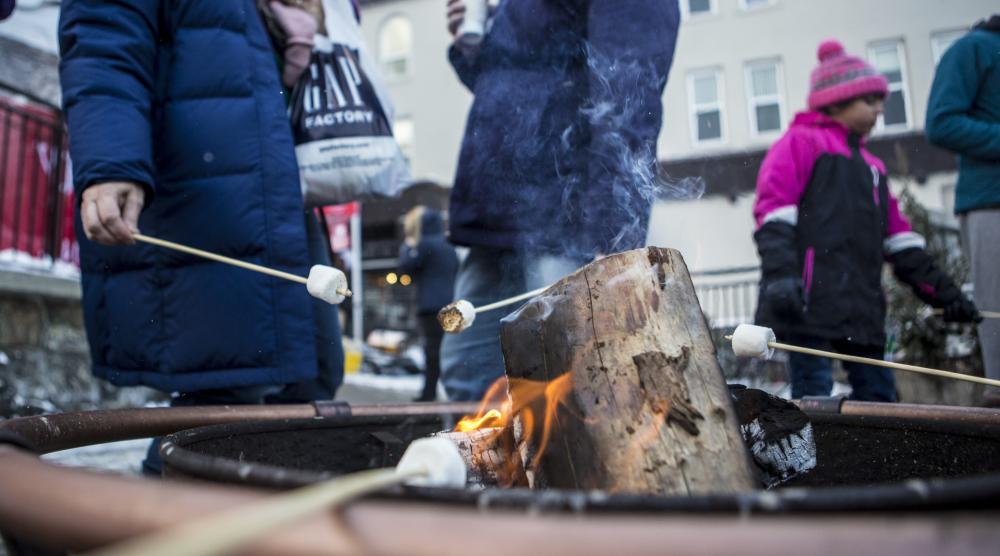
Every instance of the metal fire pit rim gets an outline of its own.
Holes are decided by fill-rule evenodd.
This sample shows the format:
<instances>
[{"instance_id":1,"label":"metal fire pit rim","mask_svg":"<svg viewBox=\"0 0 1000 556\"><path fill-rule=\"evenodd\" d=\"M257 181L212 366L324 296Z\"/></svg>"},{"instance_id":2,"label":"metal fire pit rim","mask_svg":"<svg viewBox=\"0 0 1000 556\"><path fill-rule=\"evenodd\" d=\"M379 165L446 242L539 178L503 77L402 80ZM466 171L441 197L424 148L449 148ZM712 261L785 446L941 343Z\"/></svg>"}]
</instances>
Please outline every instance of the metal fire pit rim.
<instances>
[{"instance_id":1,"label":"metal fire pit rim","mask_svg":"<svg viewBox=\"0 0 1000 556\"><path fill-rule=\"evenodd\" d=\"M973 506L985 506L1000 497L1000 472L967 477L912 479L901 482L859 486L793 487L733 494L710 494L695 496L648 496L572 490L490 489L481 490L408 487L391 489L372 496L376 498L469 505L482 509L524 509L578 513L689 513L787 514L793 512L823 513L939 509L958 499ZM193 443L242 433L261 434L293 430L320 429L338 425L357 426L400 423L413 419L430 420L432 415L343 416L210 425L186 430L167 436L161 449L165 463L184 473L217 481L277 489L296 488L335 477L336 473L297 470L269 464L240 462L234 459L198 453L186 448ZM861 427L917 429L954 435L1000 438L1000 426L904 417L818 413L809 415L814 420L833 422L851 422Z\"/></svg>"},{"instance_id":2,"label":"metal fire pit rim","mask_svg":"<svg viewBox=\"0 0 1000 556\"><path fill-rule=\"evenodd\" d=\"M160 453L166 466L183 474L225 483L280 489L296 488L335 477L336 473L328 472L301 470L263 463L248 463L228 458L203 454L186 448L198 442L228 436L237 436L241 434L262 434L293 430L297 431L328 428L332 425L353 425L358 426L415 423L436 420L437 414L399 414L354 416L343 414L303 419L284 419L208 425L180 431L164 436L160 448Z\"/></svg>"}]
</instances>

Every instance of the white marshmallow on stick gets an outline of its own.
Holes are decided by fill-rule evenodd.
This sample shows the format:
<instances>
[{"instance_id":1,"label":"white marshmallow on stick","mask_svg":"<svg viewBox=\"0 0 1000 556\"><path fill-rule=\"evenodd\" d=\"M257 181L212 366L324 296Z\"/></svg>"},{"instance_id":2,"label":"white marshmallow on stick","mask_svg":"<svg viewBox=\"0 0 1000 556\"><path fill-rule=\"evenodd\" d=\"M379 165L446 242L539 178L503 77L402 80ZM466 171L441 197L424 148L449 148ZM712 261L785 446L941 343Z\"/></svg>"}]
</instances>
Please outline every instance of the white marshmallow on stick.
<instances>
[{"instance_id":1,"label":"white marshmallow on stick","mask_svg":"<svg viewBox=\"0 0 1000 556\"><path fill-rule=\"evenodd\" d=\"M751 357L756 358L771 359L774 353L774 348L769 344L776 341L776 337L772 329L755 325L745 324L739 324L732 337L732 347L735 354L739 357Z\"/></svg>"},{"instance_id":2,"label":"white marshmallow on stick","mask_svg":"<svg viewBox=\"0 0 1000 556\"><path fill-rule=\"evenodd\" d=\"M355 498L402 483L423 486L461 488L466 484L466 468L458 447L442 436L417 439L408 446L397 467L361 471L265 498L257 502L213 515L199 516L177 526L90 553L87 556L171 556L177 554L192 556L211 556L232 552L277 527L319 510L335 508Z\"/></svg>"},{"instance_id":3,"label":"white marshmallow on stick","mask_svg":"<svg viewBox=\"0 0 1000 556\"><path fill-rule=\"evenodd\" d=\"M310 294L331 304L339 304L346 298L352 295L347 283L346 276L339 270L335 268L321 265L317 265L312 268L308 279L297 275L240 260L165 240L137 233L133 233L133 238L138 241L178 251L283 279L306 285ZM330 284L337 285L334 289L330 290Z\"/></svg>"},{"instance_id":4,"label":"white marshmallow on stick","mask_svg":"<svg viewBox=\"0 0 1000 556\"><path fill-rule=\"evenodd\" d=\"M775 349L863 364L947 378L962 381L1000 387L1000 380L968 375L949 371L865 357L843 354L777 342L773 331L769 328L745 324L740 324L732 336L727 336L732 342L732 347L736 356L770 359Z\"/></svg>"},{"instance_id":5,"label":"white marshmallow on stick","mask_svg":"<svg viewBox=\"0 0 1000 556\"><path fill-rule=\"evenodd\" d=\"M346 276L343 272L336 268L322 265L314 265L311 269L306 283L307 289L312 296L332 304L339 304L345 300L345 295L350 293Z\"/></svg>"}]
</instances>

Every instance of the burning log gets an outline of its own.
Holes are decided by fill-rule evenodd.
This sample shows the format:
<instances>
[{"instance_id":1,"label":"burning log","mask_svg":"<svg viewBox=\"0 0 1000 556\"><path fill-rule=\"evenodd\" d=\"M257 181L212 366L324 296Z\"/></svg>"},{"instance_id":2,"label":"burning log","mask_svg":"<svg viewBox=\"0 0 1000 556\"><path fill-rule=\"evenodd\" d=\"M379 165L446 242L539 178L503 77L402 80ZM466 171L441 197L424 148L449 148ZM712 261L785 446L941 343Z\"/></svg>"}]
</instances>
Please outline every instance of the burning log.
<instances>
[{"instance_id":1,"label":"burning log","mask_svg":"<svg viewBox=\"0 0 1000 556\"><path fill-rule=\"evenodd\" d=\"M456 445L468 471L468 485L476 487L490 487L499 486L503 487L528 486L521 461L514 451L514 440L511 429L506 427L488 427L474 430L444 432L434 435L446 438Z\"/></svg>"},{"instance_id":2,"label":"burning log","mask_svg":"<svg viewBox=\"0 0 1000 556\"><path fill-rule=\"evenodd\" d=\"M530 486L666 495L748 491L754 487L753 474L725 381L715 356L715 348L684 263L678 251L650 247L602 258L566 277L502 321L501 341L515 415L515 429ZM522 382L539 383L545 395L524 397L527 389L512 387Z\"/></svg>"}]
</instances>

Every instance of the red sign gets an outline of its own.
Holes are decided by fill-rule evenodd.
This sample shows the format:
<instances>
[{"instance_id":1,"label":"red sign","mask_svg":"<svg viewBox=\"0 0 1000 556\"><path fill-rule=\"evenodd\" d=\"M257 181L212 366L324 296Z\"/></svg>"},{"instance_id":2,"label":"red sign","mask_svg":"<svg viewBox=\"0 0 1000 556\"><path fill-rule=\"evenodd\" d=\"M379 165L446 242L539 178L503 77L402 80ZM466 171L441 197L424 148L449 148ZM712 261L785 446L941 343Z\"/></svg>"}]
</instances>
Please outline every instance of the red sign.
<instances>
[{"instance_id":1,"label":"red sign","mask_svg":"<svg viewBox=\"0 0 1000 556\"><path fill-rule=\"evenodd\" d=\"M56 233L54 257L78 264L78 249L73 230L73 194L61 117L58 111L49 107L18 101L0 95L0 251L11 250L39 258L50 255L48 241L51 234ZM60 199L52 199L52 195L58 195ZM58 207L58 214L50 213Z\"/></svg>"},{"instance_id":2,"label":"red sign","mask_svg":"<svg viewBox=\"0 0 1000 556\"><path fill-rule=\"evenodd\" d=\"M329 229L331 249L335 252L339 252L346 251L351 249L350 225L350 220L352 216L360 212L360 203L356 202L352 202L346 204L325 206L321 209Z\"/></svg>"}]
</instances>

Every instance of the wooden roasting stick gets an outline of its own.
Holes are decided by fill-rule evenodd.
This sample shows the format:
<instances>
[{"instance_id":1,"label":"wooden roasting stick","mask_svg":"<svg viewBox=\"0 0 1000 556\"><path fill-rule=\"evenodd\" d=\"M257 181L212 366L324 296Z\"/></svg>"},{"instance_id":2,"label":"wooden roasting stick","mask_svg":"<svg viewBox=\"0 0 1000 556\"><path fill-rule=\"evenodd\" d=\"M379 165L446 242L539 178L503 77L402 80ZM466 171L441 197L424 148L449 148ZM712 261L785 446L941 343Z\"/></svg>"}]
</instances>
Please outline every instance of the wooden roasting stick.
<instances>
[{"instance_id":1,"label":"wooden roasting stick","mask_svg":"<svg viewBox=\"0 0 1000 556\"><path fill-rule=\"evenodd\" d=\"M473 325L476 314L486 312L532 298L545 292L551 286L546 286L476 308L472 303L466 300L455 301L441 309L438 314L438 320L445 332L458 334Z\"/></svg>"},{"instance_id":2,"label":"wooden roasting stick","mask_svg":"<svg viewBox=\"0 0 1000 556\"><path fill-rule=\"evenodd\" d=\"M1000 380L991 379L936 369L857 356L843 354L793 345L775 341L775 337L772 329L752 325L740 324L733 335L725 338L732 341L733 349L737 356L755 357L759 358L770 359L775 349L800 353L850 362L861 363L893 369L988 385L1000 388Z\"/></svg>"},{"instance_id":3,"label":"wooden roasting stick","mask_svg":"<svg viewBox=\"0 0 1000 556\"><path fill-rule=\"evenodd\" d=\"M259 502L206 516L193 516L190 521L175 527L156 532L88 553L88 556L211 556L231 552L275 528L317 511L334 508L355 498L395 485L404 483L457 488L465 485L466 469L457 447L447 438L422 438L411 443L396 467L361 471L269 497Z\"/></svg>"},{"instance_id":4,"label":"wooden roasting stick","mask_svg":"<svg viewBox=\"0 0 1000 556\"><path fill-rule=\"evenodd\" d=\"M182 252L264 274L309 286L309 280L301 276L228 257L188 246L134 232L133 237L138 241ZM336 293L345 297L351 297L352 293L348 288L337 288Z\"/></svg>"},{"instance_id":5,"label":"wooden roasting stick","mask_svg":"<svg viewBox=\"0 0 1000 556\"><path fill-rule=\"evenodd\" d=\"M996 311L979 311L978 314L983 318L1000 318L1000 312ZM934 309L932 314L939 315L943 315L945 310L941 309Z\"/></svg>"}]
</instances>

